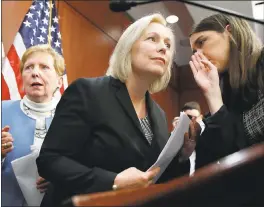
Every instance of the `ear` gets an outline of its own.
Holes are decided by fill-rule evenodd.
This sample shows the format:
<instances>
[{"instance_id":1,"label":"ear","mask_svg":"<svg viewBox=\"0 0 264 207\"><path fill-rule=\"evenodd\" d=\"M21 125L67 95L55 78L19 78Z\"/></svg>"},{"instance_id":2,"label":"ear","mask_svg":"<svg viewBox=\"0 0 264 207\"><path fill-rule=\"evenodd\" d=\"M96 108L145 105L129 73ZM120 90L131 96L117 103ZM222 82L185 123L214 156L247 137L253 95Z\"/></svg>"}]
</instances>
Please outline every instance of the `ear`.
<instances>
[{"instance_id":1,"label":"ear","mask_svg":"<svg viewBox=\"0 0 264 207\"><path fill-rule=\"evenodd\" d=\"M231 32L231 28L230 24L227 24L225 28L225 30L229 32L230 33Z\"/></svg>"},{"instance_id":2,"label":"ear","mask_svg":"<svg viewBox=\"0 0 264 207\"><path fill-rule=\"evenodd\" d=\"M58 88L60 89L63 83L63 77L61 75L58 79Z\"/></svg>"}]
</instances>

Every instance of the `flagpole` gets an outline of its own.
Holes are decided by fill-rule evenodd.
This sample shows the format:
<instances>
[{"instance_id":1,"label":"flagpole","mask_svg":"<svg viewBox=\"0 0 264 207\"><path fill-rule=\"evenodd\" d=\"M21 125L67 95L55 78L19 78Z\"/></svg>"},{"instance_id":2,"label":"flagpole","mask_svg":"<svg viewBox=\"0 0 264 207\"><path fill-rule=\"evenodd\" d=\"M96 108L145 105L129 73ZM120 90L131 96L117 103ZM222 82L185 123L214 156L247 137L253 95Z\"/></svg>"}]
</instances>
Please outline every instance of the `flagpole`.
<instances>
[{"instance_id":1,"label":"flagpole","mask_svg":"<svg viewBox=\"0 0 264 207\"><path fill-rule=\"evenodd\" d=\"M48 43L51 47L51 31L52 17L52 0L49 0L49 4L50 14L49 22L48 33L49 31L48 38Z\"/></svg>"}]
</instances>

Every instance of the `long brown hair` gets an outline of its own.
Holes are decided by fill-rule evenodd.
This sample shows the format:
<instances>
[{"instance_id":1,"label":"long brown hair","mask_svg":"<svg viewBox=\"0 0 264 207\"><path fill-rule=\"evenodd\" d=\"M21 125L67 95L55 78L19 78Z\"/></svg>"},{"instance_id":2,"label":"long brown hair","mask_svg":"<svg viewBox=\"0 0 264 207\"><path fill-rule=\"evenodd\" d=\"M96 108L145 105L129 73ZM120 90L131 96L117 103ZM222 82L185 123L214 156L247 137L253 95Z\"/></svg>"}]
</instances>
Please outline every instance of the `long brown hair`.
<instances>
[{"instance_id":1,"label":"long brown hair","mask_svg":"<svg viewBox=\"0 0 264 207\"><path fill-rule=\"evenodd\" d=\"M229 82L232 89L237 89L244 94L244 90L245 88L249 89L260 90L264 93L264 65L257 67L257 63L261 56L261 52L263 47L260 41L252 30L249 24L245 20L238 18L222 14L217 14L208 17L204 19L197 25L192 29L190 36L195 33L206 31L215 31L220 33L224 32L227 25L230 25L230 55L228 68L229 78Z\"/></svg>"}]
</instances>

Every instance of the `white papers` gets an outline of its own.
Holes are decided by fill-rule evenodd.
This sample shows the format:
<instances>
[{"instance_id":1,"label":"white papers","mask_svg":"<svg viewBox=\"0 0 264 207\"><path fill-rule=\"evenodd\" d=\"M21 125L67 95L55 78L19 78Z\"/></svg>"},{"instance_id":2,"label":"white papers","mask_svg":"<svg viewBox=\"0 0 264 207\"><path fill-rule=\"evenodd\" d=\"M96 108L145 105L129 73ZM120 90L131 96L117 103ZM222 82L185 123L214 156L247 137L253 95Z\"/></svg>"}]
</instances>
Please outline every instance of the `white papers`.
<instances>
[{"instance_id":1,"label":"white papers","mask_svg":"<svg viewBox=\"0 0 264 207\"><path fill-rule=\"evenodd\" d=\"M34 150L31 154L25 156L17 159L11 162L13 169L15 175L22 192L26 201L28 206L40 206L42 200L44 195L44 193L40 193L38 189L36 187L36 182L38 177L39 177L36 164L36 159L39 155L38 150Z\"/></svg>"},{"instance_id":2,"label":"white papers","mask_svg":"<svg viewBox=\"0 0 264 207\"><path fill-rule=\"evenodd\" d=\"M156 167L160 167L160 171L158 175L153 179L153 183L155 183L165 170L173 159L177 154L180 150L184 142L184 135L187 131L188 132L190 121L189 117L183 112L181 112L179 121L177 125L173 131L170 137L162 151L159 156L157 160L148 170L152 169Z\"/></svg>"}]
</instances>

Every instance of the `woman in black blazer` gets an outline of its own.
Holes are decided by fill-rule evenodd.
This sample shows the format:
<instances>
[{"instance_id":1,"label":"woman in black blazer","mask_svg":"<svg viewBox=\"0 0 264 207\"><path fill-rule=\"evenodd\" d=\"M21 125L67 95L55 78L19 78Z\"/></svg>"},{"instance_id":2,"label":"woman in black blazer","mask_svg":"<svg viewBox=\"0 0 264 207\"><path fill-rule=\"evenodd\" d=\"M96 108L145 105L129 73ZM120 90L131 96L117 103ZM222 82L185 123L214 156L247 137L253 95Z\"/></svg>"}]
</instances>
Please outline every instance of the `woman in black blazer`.
<instances>
[{"instance_id":1,"label":"woman in black blazer","mask_svg":"<svg viewBox=\"0 0 264 207\"><path fill-rule=\"evenodd\" d=\"M110 65L107 72L107 76L96 78L79 79L71 84L64 93L57 107L54 118L44 142L37 162L39 174L53 183L54 189L49 191L44 199L47 205L57 205L64 199L73 195L112 190L111 188L120 189L143 186L148 186L160 169L145 172L155 162L169 137L168 128L165 113L151 98L149 94L157 92L165 88L168 84L171 74L171 67L174 49L174 37L172 32L166 25L165 19L159 14L154 14L142 18L130 25L123 34L118 42L110 60ZM189 172L189 162L179 163L177 155L159 180L159 183Z\"/></svg>"}]
</instances>

